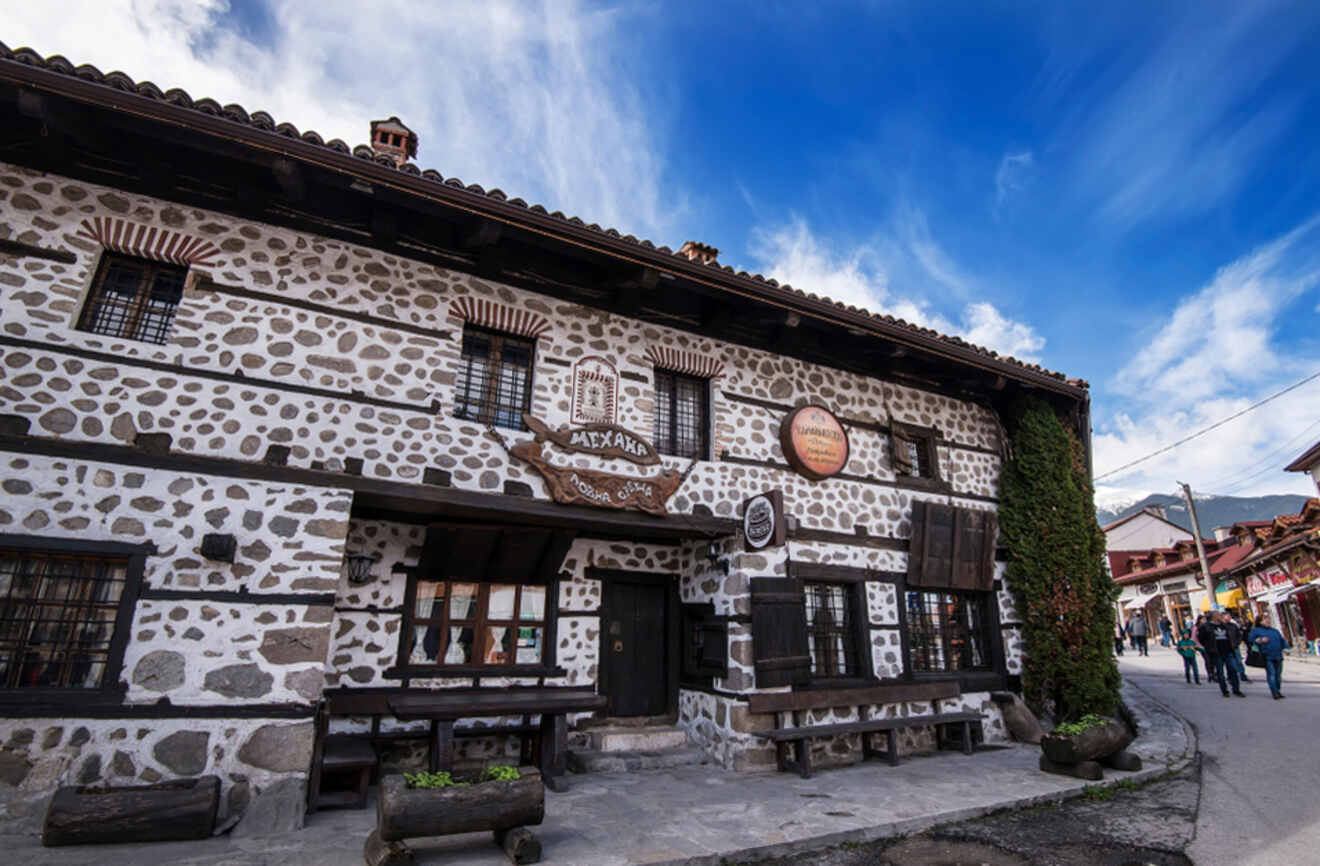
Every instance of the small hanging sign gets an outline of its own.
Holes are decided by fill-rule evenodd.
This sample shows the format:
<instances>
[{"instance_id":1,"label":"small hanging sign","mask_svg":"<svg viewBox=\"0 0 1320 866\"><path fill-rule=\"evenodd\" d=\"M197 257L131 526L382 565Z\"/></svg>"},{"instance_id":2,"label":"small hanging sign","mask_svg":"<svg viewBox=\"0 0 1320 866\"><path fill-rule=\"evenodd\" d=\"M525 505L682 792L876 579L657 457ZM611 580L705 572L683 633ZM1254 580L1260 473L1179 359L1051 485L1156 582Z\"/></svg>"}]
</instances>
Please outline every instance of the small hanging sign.
<instances>
[{"instance_id":1,"label":"small hanging sign","mask_svg":"<svg viewBox=\"0 0 1320 866\"><path fill-rule=\"evenodd\" d=\"M775 489L751 498L744 503L743 512L743 530L745 550L754 551L784 545L786 536L786 524L783 512L783 490Z\"/></svg>"}]
</instances>

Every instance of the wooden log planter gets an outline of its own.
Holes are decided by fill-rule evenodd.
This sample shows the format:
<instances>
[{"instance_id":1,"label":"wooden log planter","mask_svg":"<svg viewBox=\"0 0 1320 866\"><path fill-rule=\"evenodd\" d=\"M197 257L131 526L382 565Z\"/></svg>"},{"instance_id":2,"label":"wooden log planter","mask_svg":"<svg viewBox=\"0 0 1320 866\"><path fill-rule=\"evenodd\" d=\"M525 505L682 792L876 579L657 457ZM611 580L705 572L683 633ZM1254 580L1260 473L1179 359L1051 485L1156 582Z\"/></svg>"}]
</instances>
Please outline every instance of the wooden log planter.
<instances>
[{"instance_id":1,"label":"wooden log planter","mask_svg":"<svg viewBox=\"0 0 1320 866\"><path fill-rule=\"evenodd\" d=\"M1114 719L1106 719L1102 722L1075 733L1050 732L1041 737L1040 743L1042 750L1040 769L1046 772L1091 780L1102 780L1104 767L1125 770L1140 770L1141 758L1125 750L1134 738L1126 724Z\"/></svg>"},{"instance_id":2,"label":"wooden log planter","mask_svg":"<svg viewBox=\"0 0 1320 866\"><path fill-rule=\"evenodd\" d=\"M486 781L467 785L438 788L410 788L402 774L382 777L377 804L378 826L367 839L363 852L368 866L399 866L416 862L403 840L414 838L492 830L494 840L516 864L539 863L541 851L539 842L526 826L541 824L544 816L544 785L539 769L524 765L518 768L519 778L511 781Z\"/></svg>"},{"instance_id":3,"label":"wooden log planter","mask_svg":"<svg viewBox=\"0 0 1320 866\"><path fill-rule=\"evenodd\" d=\"M58 789L48 807L42 834L42 842L44 846L188 840L206 838L211 835L219 803L220 779L211 774L200 778L176 780L152 785L115 788L67 786Z\"/></svg>"}]
</instances>

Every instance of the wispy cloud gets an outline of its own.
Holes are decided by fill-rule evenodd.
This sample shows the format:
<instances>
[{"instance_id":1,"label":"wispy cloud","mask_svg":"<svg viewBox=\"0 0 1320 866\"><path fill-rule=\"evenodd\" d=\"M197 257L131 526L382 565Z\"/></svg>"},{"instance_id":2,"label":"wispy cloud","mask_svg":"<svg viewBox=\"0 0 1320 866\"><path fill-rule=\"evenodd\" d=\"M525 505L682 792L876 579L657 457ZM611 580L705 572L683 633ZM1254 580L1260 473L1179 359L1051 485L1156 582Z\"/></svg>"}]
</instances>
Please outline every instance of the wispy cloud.
<instances>
[{"instance_id":1,"label":"wispy cloud","mask_svg":"<svg viewBox=\"0 0 1320 866\"><path fill-rule=\"evenodd\" d=\"M1035 159L1032 150L1004 154L1000 161L995 176L995 194L993 212L997 218L1010 196L1025 189L1030 180L1031 172L1035 165Z\"/></svg>"},{"instance_id":2,"label":"wispy cloud","mask_svg":"<svg viewBox=\"0 0 1320 866\"><path fill-rule=\"evenodd\" d=\"M1058 146L1073 155L1068 180L1105 223L1127 230L1150 220L1201 213L1236 192L1260 162L1259 156L1285 133L1299 105L1296 99L1281 93L1263 98L1261 86L1300 46L1308 27L1279 27L1279 3L1260 2L1225 5L1222 14L1179 17L1136 65L1107 73L1117 78L1096 102L1074 112Z\"/></svg>"},{"instance_id":3,"label":"wispy cloud","mask_svg":"<svg viewBox=\"0 0 1320 866\"><path fill-rule=\"evenodd\" d=\"M1154 332L1147 343L1119 372L1114 381L1115 390L1133 400L1164 405L1201 400L1229 388L1253 385L1305 369L1313 360L1279 356L1274 340L1281 312L1320 281L1320 215L1314 216L1281 237L1221 268L1207 285L1178 303L1165 324Z\"/></svg>"},{"instance_id":4,"label":"wispy cloud","mask_svg":"<svg viewBox=\"0 0 1320 866\"><path fill-rule=\"evenodd\" d=\"M757 228L752 235L751 253L762 271L797 288L963 338L974 343L1023 360L1036 361L1046 341L1028 324L1007 319L994 305L984 300L960 301L963 296L977 294L977 286L933 239L923 214L908 207L899 214L889 232L871 242L841 248L818 237L801 217L779 226ZM945 315L927 297L891 288L891 276L896 272L925 274L927 283L946 289L943 296L954 295L955 315Z\"/></svg>"},{"instance_id":5,"label":"wispy cloud","mask_svg":"<svg viewBox=\"0 0 1320 866\"><path fill-rule=\"evenodd\" d=\"M1249 408L1254 403L1320 369L1320 357L1299 355L1294 344L1284 349L1279 333L1288 317L1312 305L1301 300L1320 283L1320 215L1316 215L1280 237L1222 267L1206 285L1180 301L1162 326L1153 331L1144 348L1119 371L1111 388L1123 401L1094 438L1096 469L1103 474ZM1305 478L1280 480L1282 464L1293 455L1279 457L1272 472L1266 457L1320 421L1320 383L1320 379L1109 481L1097 492L1110 499L1129 489L1171 490L1177 480L1186 480L1206 492L1249 494L1295 480L1297 492L1307 492ZM1260 473L1245 471L1260 463Z\"/></svg>"},{"instance_id":6,"label":"wispy cloud","mask_svg":"<svg viewBox=\"0 0 1320 866\"><path fill-rule=\"evenodd\" d=\"M665 239L684 204L664 190L659 130L639 91L618 71L629 63L624 13L594 8L569 0L454 0L442 6L393 0L371 2L271 0L253 42L247 35L253 31L224 0L109 0L95 3L49 0L6 8L4 41L86 62L228 102L236 102L355 145L366 141L368 120L396 114L420 133L420 164L624 231Z\"/></svg>"}]
</instances>

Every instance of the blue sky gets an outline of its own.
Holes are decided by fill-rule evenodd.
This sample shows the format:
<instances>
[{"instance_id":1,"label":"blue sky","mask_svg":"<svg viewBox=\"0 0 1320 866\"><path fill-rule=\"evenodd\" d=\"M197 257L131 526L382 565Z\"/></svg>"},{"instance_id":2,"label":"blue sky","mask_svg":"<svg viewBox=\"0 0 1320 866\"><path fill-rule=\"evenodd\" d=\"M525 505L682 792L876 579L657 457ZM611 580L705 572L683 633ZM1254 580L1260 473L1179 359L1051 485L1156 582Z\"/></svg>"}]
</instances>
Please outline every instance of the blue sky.
<instances>
[{"instance_id":1,"label":"blue sky","mask_svg":"<svg viewBox=\"0 0 1320 866\"><path fill-rule=\"evenodd\" d=\"M53 0L6 10L0 39L242 105L356 144L365 140L367 120L396 113L421 133L418 164L674 247L691 238L720 248L722 262L941 330L1092 382L1097 472L1113 469L1238 411L1320 369L1320 4L1303 2L1161 3L638 3L223 0ZM1104 503L1172 489L1178 479L1205 493L1314 492L1309 480L1280 468L1320 437L1320 378L1201 438L1099 485Z\"/></svg>"}]
</instances>

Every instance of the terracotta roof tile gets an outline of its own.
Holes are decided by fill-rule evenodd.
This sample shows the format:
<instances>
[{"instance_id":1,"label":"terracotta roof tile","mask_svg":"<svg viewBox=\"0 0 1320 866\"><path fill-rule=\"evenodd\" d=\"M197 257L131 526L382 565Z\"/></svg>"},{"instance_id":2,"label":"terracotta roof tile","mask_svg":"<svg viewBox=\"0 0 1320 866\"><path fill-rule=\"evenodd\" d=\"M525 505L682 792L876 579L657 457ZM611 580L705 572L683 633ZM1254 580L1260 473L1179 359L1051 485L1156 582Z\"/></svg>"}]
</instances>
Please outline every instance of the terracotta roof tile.
<instances>
[{"instance_id":1,"label":"terracotta roof tile","mask_svg":"<svg viewBox=\"0 0 1320 866\"><path fill-rule=\"evenodd\" d=\"M160 101L345 154L433 182L529 210L575 226L667 255L679 257L679 253L666 246L656 246L651 242L585 222L577 217L567 217L560 211L549 212L539 205L528 206L522 198L509 198L497 188L486 192L479 184L466 185L458 178L446 178L432 170L421 170L410 162L399 166L388 154L377 154L367 144L351 148L340 139L325 140L313 130L300 131L292 123L278 123L265 111L248 112L239 105L221 105L210 98L194 99L185 91L177 88L163 91L150 81L137 82L122 72L103 73L94 66L85 64L76 67L60 54L45 58L29 47L12 50L0 41L0 61L10 61L73 77L152 100ZM791 292L805 299L827 303L841 310L868 317L897 328L971 350L980 355L1082 388L1090 388L1086 380L1070 378L1036 364L1020 360L887 314L873 312L798 289L770 278L711 262L703 267L735 277Z\"/></svg>"}]
</instances>

